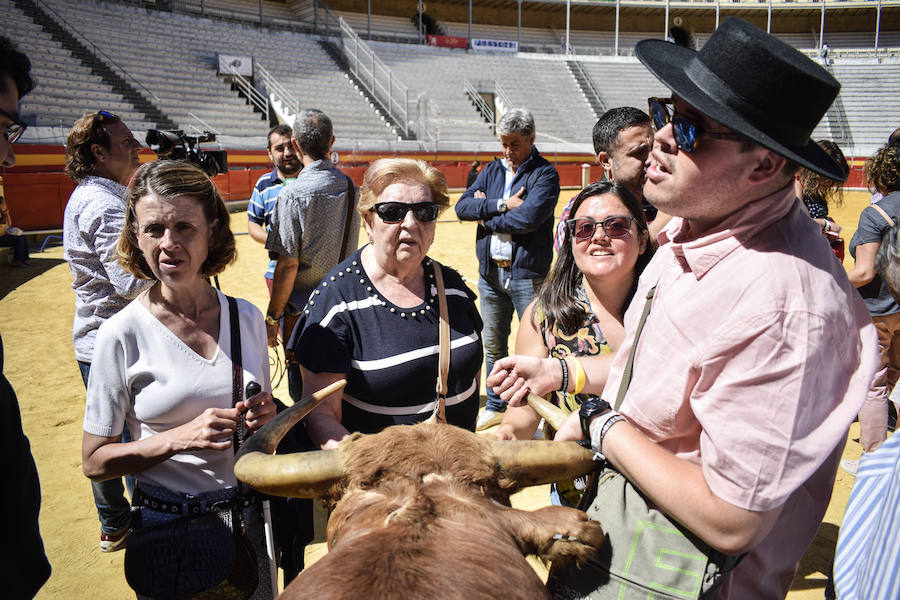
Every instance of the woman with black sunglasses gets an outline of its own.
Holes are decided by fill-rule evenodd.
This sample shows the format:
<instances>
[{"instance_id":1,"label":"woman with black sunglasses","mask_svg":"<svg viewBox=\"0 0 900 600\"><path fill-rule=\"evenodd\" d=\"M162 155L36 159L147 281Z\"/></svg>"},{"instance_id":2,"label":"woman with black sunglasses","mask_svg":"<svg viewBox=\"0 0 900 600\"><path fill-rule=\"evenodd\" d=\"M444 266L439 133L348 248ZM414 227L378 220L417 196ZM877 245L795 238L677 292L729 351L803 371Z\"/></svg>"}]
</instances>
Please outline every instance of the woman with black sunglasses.
<instances>
[{"instance_id":1,"label":"woman with black sunglasses","mask_svg":"<svg viewBox=\"0 0 900 600\"><path fill-rule=\"evenodd\" d=\"M434 406L439 350L439 306L434 274L437 264L426 256L434 239L438 214L449 205L446 182L440 171L422 161L407 159L382 159L373 163L364 175L358 207L370 242L336 267L313 292L299 319L291 347L301 367L305 393L312 393L343 377L349 382L343 391L330 396L304 420L312 441L324 449L333 448L351 432L374 433L394 424L410 424L428 419ZM473 431L478 408L480 369L482 361L481 320L474 303L475 296L455 270L441 266L450 322L451 356L446 408L447 422Z\"/></svg>"},{"instance_id":2,"label":"woman with black sunglasses","mask_svg":"<svg viewBox=\"0 0 900 600\"><path fill-rule=\"evenodd\" d=\"M575 410L591 395L580 393L577 383L579 366L571 357L607 354L612 357L624 334L622 321L640 273L649 261L653 251L640 201L624 187L606 179L585 187L574 200L558 257L547 279L523 316L516 337L515 353L556 359L559 363L547 367L565 370L569 376L568 388L575 391L557 391L552 401L568 412ZM529 405L509 406L495 434L500 439L530 439L536 430L541 419ZM576 506L580 495L571 481L556 483L552 492L553 498Z\"/></svg>"}]
</instances>

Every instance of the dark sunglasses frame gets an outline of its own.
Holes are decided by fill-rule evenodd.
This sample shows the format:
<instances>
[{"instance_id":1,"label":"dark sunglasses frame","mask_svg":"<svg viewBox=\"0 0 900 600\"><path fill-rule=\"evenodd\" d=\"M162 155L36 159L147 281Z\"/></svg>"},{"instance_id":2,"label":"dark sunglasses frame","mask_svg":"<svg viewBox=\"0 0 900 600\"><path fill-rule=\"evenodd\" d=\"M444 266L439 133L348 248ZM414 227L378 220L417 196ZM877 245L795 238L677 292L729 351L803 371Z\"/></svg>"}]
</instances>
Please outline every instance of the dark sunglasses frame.
<instances>
[{"instance_id":1,"label":"dark sunglasses frame","mask_svg":"<svg viewBox=\"0 0 900 600\"><path fill-rule=\"evenodd\" d=\"M26 130L28 126L18 115L11 114L1 109L0 110L0 114L13 122L7 129L5 134L7 142L11 144L16 142Z\"/></svg>"},{"instance_id":2,"label":"dark sunglasses frame","mask_svg":"<svg viewBox=\"0 0 900 600\"><path fill-rule=\"evenodd\" d=\"M738 133L730 133L710 132L705 130L691 120L676 112L672 98L649 97L648 102L648 112L655 131L659 131L667 124L671 122L673 127L673 134L678 148L689 153L697 149L698 145L698 138L705 137L727 140L739 140L745 137ZM671 113L667 106L672 105ZM657 116L663 117L659 120Z\"/></svg>"},{"instance_id":3,"label":"dark sunglasses frame","mask_svg":"<svg viewBox=\"0 0 900 600\"><path fill-rule=\"evenodd\" d=\"M384 222L390 224L395 224L403 221L408 211L412 211L415 218L421 222L432 222L437 219L439 212L439 205L433 202L406 203L390 201L377 203L372 206L370 210L374 212ZM402 213L395 219L390 218L386 212L396 207L402 208Z\"/></svg>"},{"instance_id":4,"label":"dark sunglasses frame","mask_svg":"<svg viewBox=\"0 0 900 600\"><path fill-rule=\"evenodd\" d=\"M597 221L591 217L580 217L567 220L566 225L574 239L583 240L591 239L595 234L598 226L601 226L606 236L613 239L622 238L627 237L631 232L631 224L637 220L633 217L625 215L614 215L606 218L601 221ZM621 219L628 221L624 232L620 234L611 234L607 228L607 223ZM575 229L578 221L589 221L594 223L590 235L584 236L577 235Z\"/></svg>"}]
</instances>

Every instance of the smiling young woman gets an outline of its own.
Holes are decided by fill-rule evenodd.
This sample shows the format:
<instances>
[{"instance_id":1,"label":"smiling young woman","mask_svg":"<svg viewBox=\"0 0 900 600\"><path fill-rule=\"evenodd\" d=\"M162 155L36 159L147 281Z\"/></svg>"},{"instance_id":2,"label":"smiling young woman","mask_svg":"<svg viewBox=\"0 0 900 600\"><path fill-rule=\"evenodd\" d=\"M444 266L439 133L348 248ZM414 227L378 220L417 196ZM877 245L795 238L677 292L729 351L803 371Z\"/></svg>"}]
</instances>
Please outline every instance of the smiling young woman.
<instances>
[{"instance_id":1,"label":"smiling young woman","mask_svg":"<svg viewBox=\"0 0 900 600\"><path fill-rule=\"evenodd\" d=\"M580 404L591 397L577 388L575 373L578 367L570 357L604 354L612 357L624 334L622 321L640 273L649 261L653 251L640 201L622 185L604 180L586 187L574 200L558 258L548 278L523 316L516 337L515 354L557 358L566 362L566 370L573 375L566 390L555 391L553 401L568 412L577 411ZM529 406L509 406L495 434L500 439L530 439L536 431L541 417ZM579 496L572 481L555 483L552 493L553 498L576 506Z\"/></svg>"}]
</instances>

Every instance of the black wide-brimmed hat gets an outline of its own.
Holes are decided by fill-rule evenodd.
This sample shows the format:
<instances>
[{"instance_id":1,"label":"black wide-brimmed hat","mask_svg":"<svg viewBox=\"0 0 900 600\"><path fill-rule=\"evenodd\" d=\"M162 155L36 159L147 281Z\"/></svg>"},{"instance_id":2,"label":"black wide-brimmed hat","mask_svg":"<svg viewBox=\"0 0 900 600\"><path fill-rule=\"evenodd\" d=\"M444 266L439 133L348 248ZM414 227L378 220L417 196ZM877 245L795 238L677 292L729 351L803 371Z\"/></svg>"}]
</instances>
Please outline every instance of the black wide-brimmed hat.
<instances>
[{"instance_id":1,"label":"black wide-brimmed hat","mask_svg":"<svg viewBox=\"0 0 900 600\"><path fill-rule=\"evenodd\" d=\"M654 75L687 103L712 119L808 169L835 180L846 180L846 174L810 136L840 90L840 84L823 68L792 47L738 17L728 17L714 32L699 52L661 40L643 40L636 45L635 54Z\"/></svg>"}]
</instances>

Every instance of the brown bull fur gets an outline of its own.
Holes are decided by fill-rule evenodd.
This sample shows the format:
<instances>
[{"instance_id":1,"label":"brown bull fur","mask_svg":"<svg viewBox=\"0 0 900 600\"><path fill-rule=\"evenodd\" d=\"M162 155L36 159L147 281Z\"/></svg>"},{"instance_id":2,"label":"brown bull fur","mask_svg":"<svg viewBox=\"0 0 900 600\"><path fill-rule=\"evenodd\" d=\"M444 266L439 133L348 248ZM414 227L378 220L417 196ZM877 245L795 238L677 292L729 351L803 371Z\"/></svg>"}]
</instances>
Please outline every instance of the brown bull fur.
<instances>
[{"instance_id":1,"label":"brown bull fur","mask_svg":"<svg viewBox=\"0 0 900 600\"><path fill-rule=\"evenodd\" d=\"M531 553L548 560L585 560L605 541L601 526L576 509L553 506L530 512L509 508L509 497L520 485L501 475L486 438L449 425L421 424L413 426L392 427L377 435L353 435L340 445L347 473L341 497L326 499L335 504L326 530L329 552L297 577L280 596L287 600L359 598L397 599L428 598L455 599L502 598L521 599L550 598L542 582L524 557Z\"/></svg>"}]
</instances>

